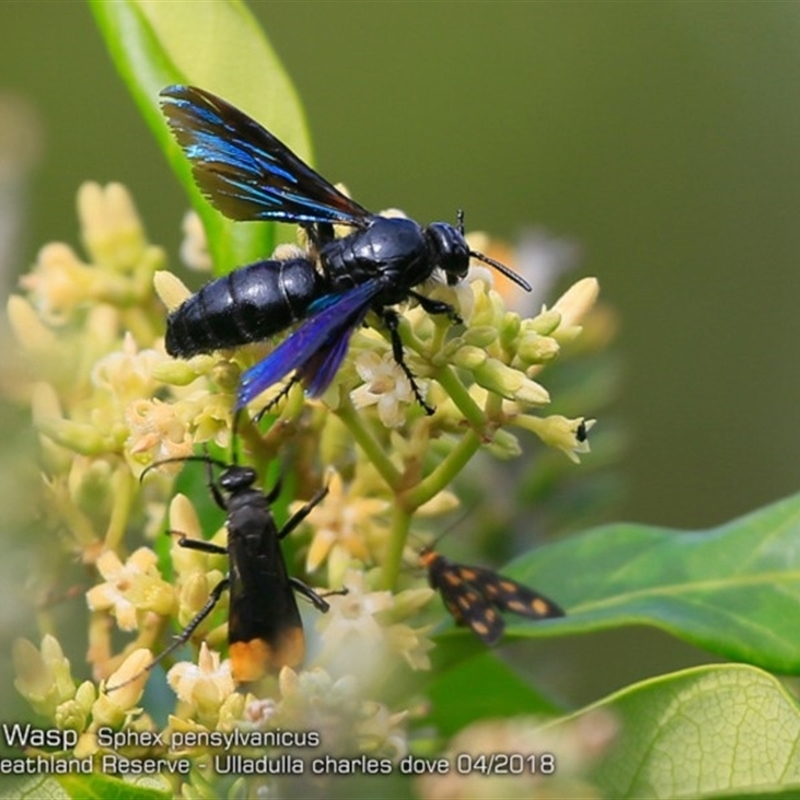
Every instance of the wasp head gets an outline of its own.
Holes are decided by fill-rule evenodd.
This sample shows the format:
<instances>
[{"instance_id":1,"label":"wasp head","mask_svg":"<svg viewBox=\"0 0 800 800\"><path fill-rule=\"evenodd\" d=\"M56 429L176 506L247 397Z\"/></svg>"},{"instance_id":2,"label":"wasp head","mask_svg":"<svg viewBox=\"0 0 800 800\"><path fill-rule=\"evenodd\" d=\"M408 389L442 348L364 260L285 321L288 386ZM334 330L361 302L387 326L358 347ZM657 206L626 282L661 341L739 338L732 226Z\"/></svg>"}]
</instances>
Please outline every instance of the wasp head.
<instances>
[{"instance_id":1,"label":"wasp head","mask_svg":"<svg viewBox=\"0 0 800 800\"><path fill-rule=\"evenodd\" d=\"M225 491L231 494L234 494L253 485L257 478L254 468L235 465L231 465L226 468L219 478L219 486Z\"/></svg>"},{"instance_id":2,"label":"wasp head","mask_svg":"<svg viewBox=\"0 0 800 800\"><path fill-rule=\"evenodd\" d=\"M435 265L444 271L448 285L455 285L465 277L469 268L470 250L462 233L452 225L442 222L437 222L429 225L425 232L428 245Z\"/></svg>"}]
</instances>

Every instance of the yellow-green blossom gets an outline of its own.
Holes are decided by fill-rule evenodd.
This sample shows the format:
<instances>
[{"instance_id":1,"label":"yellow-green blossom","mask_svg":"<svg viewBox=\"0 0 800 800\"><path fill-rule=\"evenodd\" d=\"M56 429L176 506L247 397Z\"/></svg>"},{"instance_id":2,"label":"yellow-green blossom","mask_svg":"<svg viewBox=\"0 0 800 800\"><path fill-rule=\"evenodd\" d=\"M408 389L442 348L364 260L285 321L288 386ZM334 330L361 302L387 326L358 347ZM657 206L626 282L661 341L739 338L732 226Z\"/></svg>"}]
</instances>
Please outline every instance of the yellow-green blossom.
<instances>
[{"instance_id":1,"label":"yellow-green blossom","mask_svg":"<svg viewBox=\"0 0 800 800\"><path fill-rule=\"evenodd\" d=\"M351 756L355 752L391 758L395 758L407 750L404 726L406 716L405 712L392 713L382 704L361 699L363 688L353 676L345 676L335 679L326 671L319 667L299 673L285 666L279 676L280 697L268 719L272 727L297 730L310 730L320 733L321 752Z\"/></svg>"},{"instance_id":2,"label":"yellow-green blossom","mask_svg":"<svg viewBox=\"0 0 800 800\"><path fill-rule=\"evenodd\" d=\"M308 515L307 522L314 532L306 561L306 571L313 572L327 559L338 559L342 564L354 559L366 564L373 563L375 543L372 539L376 531L374 517L387 509L387 501L376 498L362 497L356 485L346 487L338 472L332 471L328 480L328 494ZM341 575L341 564L336 572Z\"/></svg>"},{"instance_id":3,"label":"yellow-green blossom","mask_svg":"<svg viewBox=\"0 0 800 800\"><path fill-rule=\"evenodd\" d=\"M560 341L570 341L580 334L581 330L580 323L596 302L599 292L599 283L596 278L584 278L573 285L560 297L552 307L552 310L560 314L562 320L553 335Z\"/></svg>"},{"instance_id":4,"label":"yellow-green blossom","mask_svg":"<svg viewBox=\"0 0 800 800\"><path fill-rule=\"evenodd\" d=\"M411 616L432 597L432 591L414 589L394 594L388 591L371 591L362 572L351 570L345 575L343 582L348 594L328 597L330 608L327 614L320 616L315 627L321 632L322 648L316 662L325 665L329 673L358 675L363 682L378 681L385 677L387 664L399 655L414 669L428 669L430 665L427 653L433 645L428 638L429 628L414 630L404 622L395 621L398 616Z\"/></svg>"},{"instance_id":5,"label":"yellow-green blossom","mask_svg":"<svg viewBox=\"0 0 800 800\"><path fill-rule=\"evenodd\" d=\"M141 648L135 650L127 657L119 668L109 676L105 686L114 688L99 695L92 708L93 727L108 726L118 727L130 715L137 713L136 705L141 698L149 673L147 669L152 662L152 654L147 649Z\"/></svg>"},{"instance_id":6,"label":"yellow-green blossom","mask_svg":"<svg viewBox=\"0 0 800 800\"><path fill-rule=\"evenodd\" d=\"M582 417L570 419L561 415L552 415L543 419L532 415L521 415L514 420L514 424L536 433L542 440L547 445L560 450L571 460L578 464L580 460L579 455L590 451L587 433L594 425L597 420L586 420Z\"/></svg>"},{"instance_id":7,"label":"yellow-green blossom","mask_svg":"<svg viewBox=\"0 0 800 800\"><path fill-rule=\"evenodd\" d=\"M10 298L9 318L26 356L27 378L15 385L16 397L32 398L45 475L46 518L87 564L96 564L101 581L89 591L89 659L99 679L122 663L105 682L105 693L88 680L77 689L56 639L45 637L40 652L28 643L15 646L16 686L42 714L82 734L76 753L96 753L94 733L101 724L142 730L154 724L138 705L154 659L163 651L166 626L191 622L231 566L225 556L182 547L176 535L171 548L172 584L162 580L153 551L140 547L123 564L121 543L164 531L160 517L171 493L170 478L182 465L167 465L141 486L136 478L154 461L191 455L206 441L235 451L263 475L276 454L299 496L309 497L330 465L327 497L310 512L305 524L311 531L305 567L311 573L326 565L328 587L348 590L347 595L326 595L330 610L306 626L308 663L259 684L260 697L235 691L229 661L223 660L227 594L197 637L205 636L196 664L179 662L167 674L179 702L170 719L171 730L291 729L319 731L325 753L370 753L396 759L407 751L407 709L384 704L397 679L430 667L430 628L408 624L435 593L420 581L405 591L393 592L412 518L445 513L458 505L456 478L479 448L509 459L522 451L509 425L530 431L574 460L589 447L584 437L594 420L531 414L551 399L539 375L563 355L562 346L574 339L597 294L596 280L586 278L531 320L521 306L509 311L491 270L473 265L467 279L450 287L435 277L417 290L451 304L463 326L443 315L429 315L413 298L400 310L405 359L434 414L425 415L376 315L367 316L371 328L354 331L349 353L327 394L312 403L297 386L276 406L274 422L251 425L243 417L236 442L231 442L232 408L241 371L275 345L271 342L179 360L164 352L165 308L172 311L191 294L175 276L163 270L163 252L148 243L129 196L120 186L81 188L79 204L87 260L62 243L44 247L31 274L21 284L28 297ZM197 497L174 496L168 528L191 539L201 539L212 527L193 510ZM193 214L186 221L188 261L206 260L204 233ZM122 659L108 614L123 631L137 630L133 653ZM300 245L280 245L273 258L313 257L302 236ZM511 257L487 241L471 246L505 262ZM212 540L224 548L230 532L220 529ZM197 785L184 784L179 791L192 797Z\"/></svg>"},{"instance_id":8,"label":"yellow-green blossom","mask_svg":"<svg viewBox=\"0 0 800 800\"><path fill-rule=\"evenodd\" d=\"M19 639L14 642L12 656L17 677L14 682L16 688L34 707L38 712L48 717L53 715L58 705L75 697L76 685L71 675L69 661L64 655L60 645L56 638L48 634L43 637L40 650L27 640Z\"/></svg>"},{"instance_id":9,"label":"yellow-green blossom","mask_svg":"<svg viewBox=\"0 0 800 800\"><path fill-rule=\"evenodd\" d=\"M380 421L387 427L398 427L405 422L407 414L407 406L416 402L410 381L389 351L381 355L368 351L360 353L355 362L355 368L364 383L350 394L356 409L376 405ZM417 383L420 390L425 395L425 383Z\"/></svg>"},{"instance_id":10,"label":"yellow-green blossom","mask_svg":"<svg viewBox=\"0 0 800 800\"><path fill-rule=\"evenodd\" d=\"M132 630L138 627L140 614L148 610L164 616L171 613L175 606L174 588L160 577L156 567L157 557L152 550L142 547L132 554L124 565L113 551L105 551L97 561L97 569L107 582L92 587L87 593L87 602L91 610L110 610L123 630Z\"/></svg>"},{"instance_id":11,"label":"yellow-green blossom","mask_svg":"<svg viewBox=\"0 0 800 800\"><path fill-rule=\"evenodd\" d=\"M167 680L180 700L190 705L197 713L201 721L216 718L224 700L235 691L235 684L233 679L230 660L221 661L219 654L212 652L204 641L201 646L198 663L180 662L171 668L167 675Z\"/></svg>"}]
</instances>

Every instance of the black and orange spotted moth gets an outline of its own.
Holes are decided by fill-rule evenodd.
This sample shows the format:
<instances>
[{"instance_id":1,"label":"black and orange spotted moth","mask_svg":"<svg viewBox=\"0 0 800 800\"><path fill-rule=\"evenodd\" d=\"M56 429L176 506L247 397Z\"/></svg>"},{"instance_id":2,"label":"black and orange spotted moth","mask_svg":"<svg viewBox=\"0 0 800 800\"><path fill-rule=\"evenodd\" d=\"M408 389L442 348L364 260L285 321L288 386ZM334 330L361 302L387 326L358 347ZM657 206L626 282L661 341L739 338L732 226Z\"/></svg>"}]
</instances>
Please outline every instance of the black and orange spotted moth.
<instances>
[{"instance_id":1,"label":"black and orange spotted moth","mask_svg":"<svg viewBox=\"0 0 800 800\"><path fill-rule=\"evenodd\" d=\"M459 625L468 625L481 640L488 645L496 645L503 633L506 623L496 609L513 613L532 619L540 619L564 616L564 612L556 603L527 587L488 569L453 563L430 547L425 547L419 553L419 564L428 571L428 582L432 588L439 591L447 608Z\"/></svg>"}]
</instances>

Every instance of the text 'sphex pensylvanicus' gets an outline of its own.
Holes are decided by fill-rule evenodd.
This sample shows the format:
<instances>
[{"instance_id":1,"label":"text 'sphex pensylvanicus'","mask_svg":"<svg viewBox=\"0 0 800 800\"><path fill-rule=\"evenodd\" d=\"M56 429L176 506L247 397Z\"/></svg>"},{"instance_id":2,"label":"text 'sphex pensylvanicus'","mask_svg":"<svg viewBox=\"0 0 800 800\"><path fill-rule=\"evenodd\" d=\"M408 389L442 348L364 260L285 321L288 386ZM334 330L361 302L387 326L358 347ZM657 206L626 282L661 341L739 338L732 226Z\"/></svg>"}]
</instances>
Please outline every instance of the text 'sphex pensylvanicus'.
<instances>
[{"instance_id":1,"label":"text 'sphex pensylvanicus'","mask_svg":"<svg viewBox=\"0 0 800 800\"><path fill-rule=\"evenodd\" d=\"M255 487L257 473L250 467L230 465L205 455L163 460L152 465L183 461L203 461L208 467L208 487L215 501L227 513L226 524L228 535L226 548L202 539L193 539L178 531L172 531L180 546L208 553L228 555L229 573L212 590L207 602L169 646L157 656L147 668L149 670L189 639L200 624L213 610L225 591L229 589L229 652L234 680L241 683L254 681L285 666L295 667L303 661L305 648L302 624L294 593L299 591L321 612L327 612L330 606L323 597L297 578L289 576L279 542L295 529L328 492L324 487L279 529L270 510L280 490L279 483L268 494ZM212 466L218 466L222 471L215 481ZM345 589L328 594L346 594ZM108 687L108 692L117 688L121 685Z\"/></svg>"},{"instance_id":2,"label":"text 'sphex pensylvanicus'","mask_svg":"<svg viewBox=\"0 0 800 800\"><path fill-rule=\"evenodd\" d=\"M471 256L491 265L528 291L528 283L504 265L470 249L464 237L462 215L458 227L439 221L424 227L408 218L387 218L372 214L326 181L258 123L222 99L198 88L176 85L161 91L162 107L174 135L191 162L195 180L208 199L221 212L233 220L265 220L299 223L308 233L312 248L309 256L256 262L209 283L169 315L165 347L171 356L184 357L265 339L304 319L304 323L276 349L242 376L237 403L239 408L294 371L294 380L302 380L310 397L320 395L329 386L346 353L350 336L372 309L389 331L394 358L408 377L418 401L431 414L404 359L397 312L389 307L414 297L428 313L457 316L449 304L427 298L412 289L428 280L438 267L452 286L466 276ZM354 232L335 239L333 224L352 226Z\"/></svg>"},{"instance_id":3,"label":"text 'sphex pensylvanicus'","mask_svg":"<svg viewBox=\"0 0 800 800\"><path fill-rule=\"evenodd\" d=\"M439 592L448 610L459 625L467 625L487 646L499 642L505 627L505 622L496 609L509 612L535 620L564 616L564 612L557 604L535 591L513 580L488 569L451 562L431 547L427 547L419 552L419 564L426 569L430 586Z\"/></svg>"}]
</instances>

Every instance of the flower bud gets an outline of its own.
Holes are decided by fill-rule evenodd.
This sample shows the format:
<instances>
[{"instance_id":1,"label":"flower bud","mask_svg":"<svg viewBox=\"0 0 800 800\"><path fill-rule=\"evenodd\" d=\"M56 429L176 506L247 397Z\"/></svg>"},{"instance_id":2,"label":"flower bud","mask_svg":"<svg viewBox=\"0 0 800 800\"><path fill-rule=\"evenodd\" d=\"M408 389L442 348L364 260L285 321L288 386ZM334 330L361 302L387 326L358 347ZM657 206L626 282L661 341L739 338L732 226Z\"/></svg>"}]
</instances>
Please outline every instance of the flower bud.
<instances>
[{"instance_id":1,"label":"flower bud","mask_svg":"<svg viewBox=\"0 0 800 800\"><path fill-rule=\"evenodd\" d=\"M562 450L566 456L575 463L579 462L578 454L588 452L590 448L586 436L587 431L593 427L595 420L585 420L581 417L572 419L559 415L554 415L544 418L528 415L522 415L514 420L514 424L532 431L547 445Z\"/></svg>"},{"instance_id":2,"label":"flower bud","mask_svg":"<svg viewBox=\"0 0 800 800\"><path fill-rule=\"evenodd\" d=\"M474 375L477 382L487 389L510 399L515 399L523 403L535 405L542 405L549 402L549 396L546 390L539 384L529 379L521 372L512 368L493 358L488 358L480 367L474 370Z\"/></svg>"},{"instance_id":3,"label":"flower bud","mask_svg":"<svg viewBox=\"0 0 800 800\"><path fill-rule=\"evenodd\" d=\"M492 326L473 326L465 331L463 338L466 344L481 348L485 348L492 344L498 338L498 332L496 328Z\"/></svg>"},{"instance_id":4,"label":"flower bud","mask_svg":"<svg viewBox=\"0 0 800 800\"><path fill-rule=\"evenodd\" d=\"M15 687L33 706L41 714L52 717L58 705L72 699L75 694L75 684L71 676L69 661L64 655L59 643L52 635L48 634L43 637L40 651L27 639L17 639L12 646L12 657L17 677L14 682Z\"/></svg>"},{"instance_id":5,"label":"flower bud","mask_svg":"<svg viewBox=\"0 0 800 800\"><path fill-rule=\"evenodd\" d=\"M133 651L116 671L106 680L106 686L112 687L113 691L101 694L92 707L93 724L99 726L119 727L124 721L128 713L139 701L149 674L148 668L152 663L153 657L150 651L144 648L140 648Z\"/></svg>"},{"instance_id":6,"label":"flower bud","mask_svg":"<svg viewBox=\"0 0 800 800\"><path fill-rule=\"evenodd\" d=\"M561 313L561 323L553 335L561 341L570 341L580 334L580 322L596 302L599 292L599 284L596 278L584 278L576 283L565 292L554 305L552 310Z\"/></svg>"},{"instance_id":7,"label":"flower bud","mask_svg":"<svg viewBox=\"0 0 800 800\"><path fill-rule=\"evenodd\" d=\"M143 228L128 190L120 183L110 183L104 187L94 182L86 182L79 188L77 202L84 246L96 262L121 271L131 269L141 257L147 244Z\"/></svg>"},{"instance_id":8,"label":"flower bud","mask_svg":"<svg viewBox=\"0 0 800 800\"><path fill-rule=\"evenodd\" d=\"M486 362L488 357L486 351L478 347L466 345L453 354L452 363L456 366L471 371L478 369Z\"/></svg>"},{"instance_id":9,"label":"flower bud","mask_svg":"<svg viewBox=\"0 0 800 800\"><path fill-rule=\"evenodd\" d=\"M155 272L153 279L153 284L156 293L170 312L173 311L191 296L191 292L179 278L172 273L165 270Z\"/></svg>"},{"instance_id":10,"label":"flower bud","mask_svg":"<svg viewBox=\"0 0 800 800\"><path fill-rule=\"evenodd\" d=\"M54 332L44 325L30 303L25 299L17 295L12 295L8 298L7 307L7 315L17 342L28 352L48 352L52 350L58 341Z\"/></svg>"},{"instance_id":11,"label":"flower bud","mask_svg":"<svg viewBox=\"0 0 800 800\"><path fill-rule=\"evenodd\" d=\"M517 355L522 362L527 365L544 363L552 360L558 355L560 348L559 344L553 337L540 335L533 333L528 333L519 340L517 347Z\"/></svg>"},{"instance_id":12,"label":"flower bud","mask_svg":"<svg viewBox=\"0 0 800 800\"><path fill-rule=\"evenodd\" d=\"M520 315L515 312L507 311L503 317L500 327L500 336L502 346L506 349L511 349L514 341L518 335L521 327L521 322Z\"/></svg>"},{"instance_id":13,"label":"flower bud","mask_svg":"<svg viewBox=\"0 0 800 800\"><path fill-rule=\"evenodd\" d=\"M88 719L88 713L89 709L84 709L77 701L73 699L60 704L55 711L54 720L56 727L62 730L72 730L80 732L85 729Z\"/></svg>"},{"instance_id":14,"label":"flower bud","mask_svg":"<svg viewBox=\"0 0 800 800\"><path fill-rule=\"evenodd\" d=\"M531 330L541 335L551 335L559 326L562 319L561 313L554 309L548 310L544 309L541 313L531 320L526 320L522 325L522 330Z\"/></svg>"}]
</instances>

